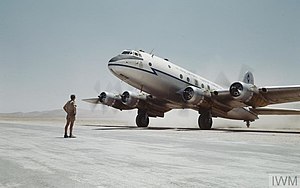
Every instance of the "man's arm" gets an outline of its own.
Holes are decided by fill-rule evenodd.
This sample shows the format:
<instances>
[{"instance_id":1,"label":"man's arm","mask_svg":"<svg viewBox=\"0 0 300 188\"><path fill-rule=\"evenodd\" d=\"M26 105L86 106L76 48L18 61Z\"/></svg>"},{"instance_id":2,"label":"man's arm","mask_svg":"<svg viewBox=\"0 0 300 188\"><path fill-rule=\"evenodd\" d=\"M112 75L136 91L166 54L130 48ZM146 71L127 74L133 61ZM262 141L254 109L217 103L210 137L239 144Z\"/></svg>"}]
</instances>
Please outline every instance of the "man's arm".
<instances>
[{"instance_id":1,"label":"man's arm","mask_svg":"<svg viewBox=\"0 0 300 188\"><path fill-rule=\"evenodd\" d=\"M63 107L64 111L67 113L68 113L67 109L68 103L68 101Z\"/></svg>"},{"instance_id":2,"label":"man's arm","mask_svg":"<svg viewBox=\"0 0 300 188\"><path fill-rule=\"evenodd\" d=\"M76 110L77 104L76 106L75 102L72 103L73 107L73 111L74 117L76 114Z\"/></svg>"},{"instance_id":3,"label":"man's arm","mask_svg":"<svg viewBox=\"0 0 300 188\"><path fill-rule=\"evenodd\" d=\"M77 112L76 105L74 105L74 114L75 116Z\"/></svg>"}]
</instances>

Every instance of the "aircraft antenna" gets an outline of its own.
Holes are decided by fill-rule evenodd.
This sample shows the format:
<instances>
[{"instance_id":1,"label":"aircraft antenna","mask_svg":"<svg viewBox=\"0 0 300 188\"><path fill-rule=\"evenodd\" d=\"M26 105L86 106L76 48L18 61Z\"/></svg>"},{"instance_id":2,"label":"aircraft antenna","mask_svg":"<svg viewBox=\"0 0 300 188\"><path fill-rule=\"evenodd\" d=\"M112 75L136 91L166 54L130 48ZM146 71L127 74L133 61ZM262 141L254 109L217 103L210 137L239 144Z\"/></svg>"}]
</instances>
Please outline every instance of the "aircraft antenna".
<instances>
[{"instance_id":1,"label":"aircraft antenna","mask_svg":"<svg viewBox=\"0 0 300 188\"><path fill-rule=\"evenodd\" d=\"M153 55L154 48L153 48L150 53L151 54Z\"/></svg>"}]
</instances>

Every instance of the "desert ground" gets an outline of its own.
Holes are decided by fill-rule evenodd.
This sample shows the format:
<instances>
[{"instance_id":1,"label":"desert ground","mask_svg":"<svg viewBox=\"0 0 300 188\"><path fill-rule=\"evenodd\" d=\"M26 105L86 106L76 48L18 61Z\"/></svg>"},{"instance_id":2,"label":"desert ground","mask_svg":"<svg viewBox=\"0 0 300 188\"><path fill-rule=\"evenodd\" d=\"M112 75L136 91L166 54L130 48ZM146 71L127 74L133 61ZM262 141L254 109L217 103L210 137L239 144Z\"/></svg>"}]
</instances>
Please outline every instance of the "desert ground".
<instances>
[{"instance_id":1,"label":"desert ground","mask_svg":"<svg viewBox=\"0 0 300 188\"><path fill-rule=\"evenodd\" d=\"M0 187L268 187L270 182L270 174L300 174L300 135L299 130L260 130L256 128L217 128L207 131L200 130L194 127L185 127L161 126L155 122L148 128L138 128L130 123L107 118L103 119L80 119L75 126L74 133L78 138L63 138L64 118L38 118L23 116L23 118L16 118L7 115L0 118Z\"/></svg>"}]
</instances>

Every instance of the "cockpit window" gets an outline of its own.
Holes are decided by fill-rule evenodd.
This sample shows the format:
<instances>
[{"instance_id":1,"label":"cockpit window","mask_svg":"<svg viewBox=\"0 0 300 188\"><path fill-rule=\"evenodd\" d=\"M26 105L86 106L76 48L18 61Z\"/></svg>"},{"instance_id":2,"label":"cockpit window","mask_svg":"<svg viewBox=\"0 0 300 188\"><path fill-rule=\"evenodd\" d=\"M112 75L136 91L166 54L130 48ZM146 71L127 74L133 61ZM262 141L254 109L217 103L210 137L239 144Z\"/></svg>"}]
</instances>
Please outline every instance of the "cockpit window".
<instances>
[{"instance_id":1,"label":"cockpit window","mask_svg":"<svg viewBox=\"0 0 300 188\"><path fill-rule=\"evenodd\" d=\"M128 51L123 51L122 54L130 54L132 52Z\"/></svg>"},{"instance_id":2,"label":"cockpit window","mask_svg":"<svg viewBox=\"0 0 300 188\"><path fill-rule=\"evenodd\" d=\"M133 55L138 57L142 57L140 53L135 51L132 51L126 50L124 51L120 54L127 55Z\"/></svg>"}]
</instances>

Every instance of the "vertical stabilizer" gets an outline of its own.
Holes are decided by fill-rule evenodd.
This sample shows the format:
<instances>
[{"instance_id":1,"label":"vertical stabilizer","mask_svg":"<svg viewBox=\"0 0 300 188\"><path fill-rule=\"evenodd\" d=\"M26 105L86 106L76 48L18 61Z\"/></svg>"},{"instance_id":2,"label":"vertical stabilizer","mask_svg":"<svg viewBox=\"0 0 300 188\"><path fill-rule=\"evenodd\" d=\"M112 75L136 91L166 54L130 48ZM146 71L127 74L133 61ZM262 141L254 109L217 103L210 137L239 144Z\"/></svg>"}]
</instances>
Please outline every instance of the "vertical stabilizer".
<instances>
[{"instance_id":1,"label":"vertical stabilizer","mask_svg":"<svg viewBox=\"0 0 300 188\"><path fill-rule=\"evenodd\" d=\"M254 78L253 74L249 71L247 71L244 76L242 81L245 83L252 84L254 85Z\"/></svg>"}]
</instances>

